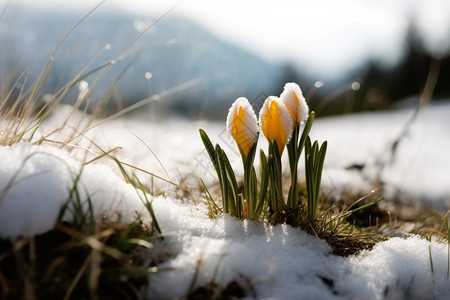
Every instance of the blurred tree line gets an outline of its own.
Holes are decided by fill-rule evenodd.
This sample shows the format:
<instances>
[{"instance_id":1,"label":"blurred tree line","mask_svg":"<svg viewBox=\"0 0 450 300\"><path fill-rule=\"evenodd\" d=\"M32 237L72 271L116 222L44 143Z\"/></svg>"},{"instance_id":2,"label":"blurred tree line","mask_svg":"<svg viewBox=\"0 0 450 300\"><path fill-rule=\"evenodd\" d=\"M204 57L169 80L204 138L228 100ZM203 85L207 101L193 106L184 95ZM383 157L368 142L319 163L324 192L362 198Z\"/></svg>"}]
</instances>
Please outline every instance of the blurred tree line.
<instances>
[{"instance_id":1,"label":"blurred tree line","mask_svg":"<svg viewBox=\"0 0 450 300\"><path fill-rule=\"evenodd\" d=\"M283 82L291 81L300 82L306 87L305 97L310 94L309 100L311 104L311 108L321 115L330 115L373 110L393 109L405 106L417 105L429 76L437 76L436 82L432 96L433 101L437 101L450 98L450 54L449 49L438 57L426 48L422 38L413 22L411 22L404 41L404 52L398 62L389 67L375 60L370 60L349 75L347 84L324 85L320 88L321 83L306 77L287 65L284 68ZM430 74L430 67L433 63L432 69Z\"/></svg>"}]
</instances>

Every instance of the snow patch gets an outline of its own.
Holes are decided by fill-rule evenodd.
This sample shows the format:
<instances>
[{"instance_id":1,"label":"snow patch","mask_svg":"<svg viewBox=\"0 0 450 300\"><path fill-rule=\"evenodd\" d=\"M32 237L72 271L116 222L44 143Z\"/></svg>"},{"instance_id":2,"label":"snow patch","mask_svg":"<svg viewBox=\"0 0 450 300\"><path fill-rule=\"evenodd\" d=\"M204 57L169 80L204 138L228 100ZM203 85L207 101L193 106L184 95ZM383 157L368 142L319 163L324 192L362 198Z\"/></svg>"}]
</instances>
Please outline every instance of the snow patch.
<instances>
[{"instance_id":1,"label":"snow patch","mask_svg":"<svg viewBox=\"0 0 450 300\"><path fill-rule=\"evenodd\" d=\"M450 285L446 274L448 258L447 245L428 241L417 236L413 236L406 239L394 238L377 244L372 251L364 251L358 255L344 258L331 255L331 249L325 242L294 228L284 225L273 226L248 220L240 221L227 215L222 215L215 219L207 219L204 212L175 200L161 197L154 199L153 205L162 230L168 234L162 247L156 250L170 253L170 258L157 267L168 270L151 275L148 297L152 299L185 297L188 292L191 284L195 277L194 289L214 282L220 291L233 281L237 281L248 292L247 299L346 299L350 298L365 299L393 299L409 297L424 298L434 295L436 299L445 299L450 291ZM433 259L434 274L431 271L429 248Z\"/></svg>"},{"instance_id":2,"label":"snow patch","mask_svg":"<svg viewBox=\"0 0 450 300\"><path fill-rule=\"evenodd\" d=\"M106 217L111 221L119 221L125 223L130 223L136 218L137 214L148 217L137 192L114 173L108 166L97 164L90 164L85 166L79 161L73 158L67 151L48 145L32 145L25 142L8 147L0 147L0 236L6 238L43 233L52 229L61 208L69 199L69 192L73 187L77 176L81 173L78 185L78 191L83 202L90 200L93 206L95 215L100 218ZM66 214L64 218L69 221L71 216Z\"/></svg>"}]
</instances>

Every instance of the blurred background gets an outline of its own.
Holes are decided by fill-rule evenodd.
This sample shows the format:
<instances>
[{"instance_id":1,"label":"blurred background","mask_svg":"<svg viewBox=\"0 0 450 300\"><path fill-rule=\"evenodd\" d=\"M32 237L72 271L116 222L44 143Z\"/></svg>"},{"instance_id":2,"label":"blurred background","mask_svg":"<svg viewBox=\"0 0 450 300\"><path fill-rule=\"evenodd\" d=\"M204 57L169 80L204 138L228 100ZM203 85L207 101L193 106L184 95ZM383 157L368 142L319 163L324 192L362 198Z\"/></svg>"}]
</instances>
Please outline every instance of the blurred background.
<instances>
[{"instance_id":1,"label":"blurred background","mask_svg":"<svg viewBox=\"0 0 450 300\"><path fill-rule=\"evenodd\" d=\"M84 75L65 98L65 102L72 103L90 87L94 87L89 95L91 108L101 100L109 100L104 113L109 114L155 95L158 100L141 109L134 114L157 120L170 114L195 119L224 119L230 105L237 97L245 96L253 103L257 110L268 95L279 95L285 83L291 81L299 83L312 108L321 116L372 110L387 110L417 105L427 80L431 75L437 78L432 101L442 101L450 98L450 1L442 0L304 1L187 1L106 0L76 28L50 59L51 72L45 77L46 83L41 92L42 101L54 94L65 84L80 74ZM0 91L3 96L11 91L18 94L35 82L52 52L70 29L101 1L0 0ZM130 45L141 34L138 40Z\"/></svg>"}]
</instances>

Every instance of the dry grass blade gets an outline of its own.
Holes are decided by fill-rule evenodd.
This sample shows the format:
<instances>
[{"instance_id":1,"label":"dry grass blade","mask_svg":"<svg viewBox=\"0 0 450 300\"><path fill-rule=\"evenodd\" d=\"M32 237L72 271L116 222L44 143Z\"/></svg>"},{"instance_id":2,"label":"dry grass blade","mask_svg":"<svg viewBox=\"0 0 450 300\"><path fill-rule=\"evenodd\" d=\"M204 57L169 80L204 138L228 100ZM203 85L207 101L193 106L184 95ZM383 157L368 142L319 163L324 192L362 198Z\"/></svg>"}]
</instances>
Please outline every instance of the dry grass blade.
<instances>
[{"instance_id":1,"label":"dry grass blade","mask_svg":"<svg viewBox=\"0 0 450 300\"><path fill-rule=\"evenodd\" d=\"M66 300L70 299L75 288L86 271L88 266L91 259L91 256L87 256L85 260L81 267L77 273L75 277L72 281L64 297L64 300Z\"/></svg>"},{"instance_id":2,"label":"dry grass blade","mask_svg":"<svg viewBox=\"0 0 450 300\"><path fill-rule=\"evenodd\" d=\"M120 260L124 255L119 251L113 248L108 246L101 241L101 239L104 239L114 234L114 230L110 229L105 230L99 233L94 236L85 236L80 232L70 227L61 224L57 224L54 228L74 238L78 244L66 245L69 249L70 247L82 245L86 245L111 257Z\"/></svg>"},{"instance_id":3,"label":"dry grass blade","mask_svg":"<svg viewBox=\"0 0 450 300\"><path fill-rule=\"evenodd\" d=\"M12 1L13 0L8 0L8 1L3 8L0 13L0 21L3 16L8 7Z\"/></svg>"},{"instance_id":4,"label":"dry grass blade","mask_svg":"<svg viewBox=\"0 0 450 300\"><path fill-rule=\"evenodd\" d=\"M203 76L198 78L194 79L178 85L164 91L159 94L151 96L141 100L130 106L108 117L104 118L93 125L84 131L79 134L83 134L88 131L96 127L109 121L125 115L130 112L135 110L147 104L157 101L174 93L178 92L183 91L188 88L195 86L203 81Z\"/></svg>"},{"instance_id":5,"label":"dry grass blade","mask_svg":"<svg viewBox=\"0 0 450 300\"><path fill-rule=\"evenodd\" d=\"M92 163L102 158L110 156L110 155L119 151L123 148L121 147L116 147L112 149L103 153L92 159L87 162L84 163L84 165L87 165Z\"/></svg>"},{"instance_id":6,"label":"dry grass blade","mask_svg":"<svg viewBox=\"0 0 450 300\"><path fill-rule=\"evenodd\" d=\"M167 171L166 169L158 157L150 147L138 136L135 133L131 132L145 147L149 150L158 162L159 166L160 165L167 177L168 178L170 178L170 176Z\"/></svg>"}]
</instances>

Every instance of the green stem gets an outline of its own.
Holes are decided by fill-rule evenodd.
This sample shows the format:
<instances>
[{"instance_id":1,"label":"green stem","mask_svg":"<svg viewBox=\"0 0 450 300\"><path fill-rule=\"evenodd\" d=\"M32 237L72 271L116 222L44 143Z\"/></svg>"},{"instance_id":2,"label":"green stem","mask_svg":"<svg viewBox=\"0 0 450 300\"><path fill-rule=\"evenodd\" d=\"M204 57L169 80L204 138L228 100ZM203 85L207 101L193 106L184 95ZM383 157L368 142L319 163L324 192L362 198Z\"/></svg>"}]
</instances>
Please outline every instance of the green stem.
<instances>
[{"instance_id":1,"label":"green stem","mask_svg":"<svg viewBox=\"0 0 450 300\"><path fill-rule=\"evenodd\" d=\"M269 146L269 163L268 161L269 169L269 182L271 197L269 204L269 208L271 213L283 210L284 206L282 186L282 171L281 158L276 141L274 139Z\"/></svg>"},{"instance_id":2,"label":"green stem","mask_svg":"<svg viewBox=\"0 0 450 300\"><path fill-rule=\"evenodd\" d=\"M256 151L256 141L255 143L250 151L247 157L241 149L241 155L243 164L244 172L244 198L247 203L247 218L252 219L256 219L258 216L255 215L257 204L258 199L257 198L257 186L255 170L253 165Z\"/></svg>"},{"instance_id":3,"label":"green stem","mask_svg":"<svg viewBox=\"0 0 450 300\"><path fill-rule=\"evenodd\" d=\"M320 189L322 173L324 162L327 146L327 141L323 142L319 150L319 147L318 141L316 141L311 145L311 141L308 135L306 140L305 149L305 171L306 183L308 202L308 219L311 221L315 220L317 213L318 204L320 195Z\"/></svg>"},{"instance_id":4,"label":"green stem","mask_svg":"<svg viewBox=\"0 0 450 300\"><path fill-rule=\"evenodd\" d=\"M298 194L298 184L297 180L298 178L297 174L298 160L301 152L297 147L298 140L299 136L300 127L300 123L297 123L294 129L291 140L287 145L288 154L289 158L289 163L291 175L291 183L288 196L287 203L287 207L290 209L295 209L298 204L297 200Z\"/></svg>"}]
</instances>

